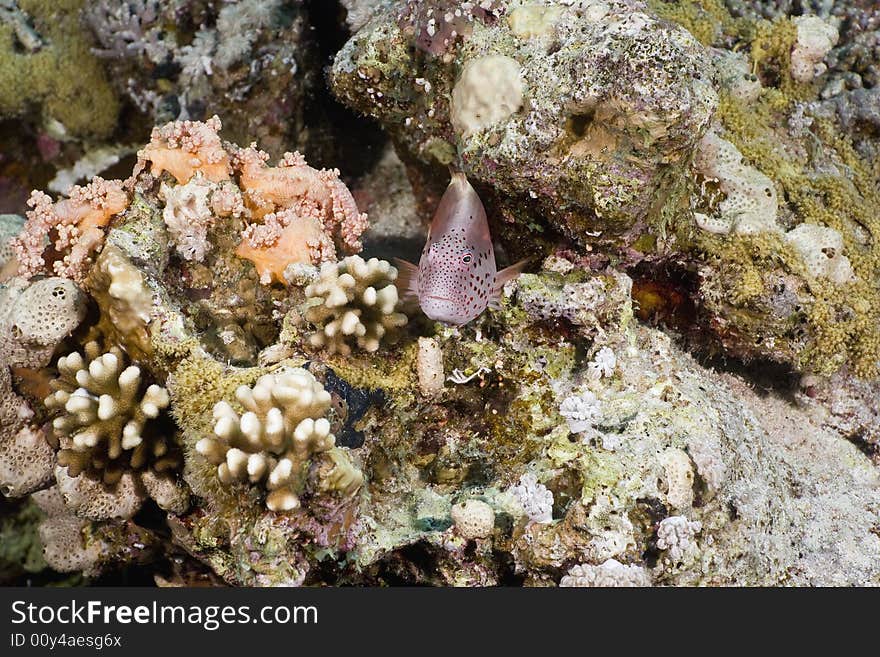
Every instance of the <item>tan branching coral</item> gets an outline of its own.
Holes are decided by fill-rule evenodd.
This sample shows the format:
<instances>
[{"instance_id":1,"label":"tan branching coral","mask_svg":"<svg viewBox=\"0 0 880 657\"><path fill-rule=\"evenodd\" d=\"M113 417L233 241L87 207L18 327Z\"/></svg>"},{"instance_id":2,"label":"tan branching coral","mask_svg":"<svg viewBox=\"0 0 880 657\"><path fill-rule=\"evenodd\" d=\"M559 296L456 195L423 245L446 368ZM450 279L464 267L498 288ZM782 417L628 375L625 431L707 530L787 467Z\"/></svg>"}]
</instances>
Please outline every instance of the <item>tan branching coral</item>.
<instances>
[{"instance_id":1,"label":"tan branching coral","mask_svg":"<svg viewBox=\"0 0 880 657\"><path fill-rule=\"evenodd\" d=\"M201 439L196 446L198 452L217 468L218 477L222 483L245 482L264 485L267 490L266 507L275 512L291 511L301 505L300 497L306 485L312 461L320 455L325 457L318 469L321 489L352 493L362 484L363 476L352 464L344 452L334 447L335 439L325 416L330 406L331 396L311 374L302 368L285 368L261 377L253 387L241 386L236 390L236 399L246 411L240 416L227 401L218 402L214 408L214 436Z\"/></svg>"},{"instance_id":2,"label":"tan branching coral","mask_svg":"<svg viewBox=\"0 0 880 657\"><path fill-rule=\"evenodd\" d=\"M353 344L368 352L377 351L383 339L392 338L395 330L407 323L407 316L396 311L399 299L395 282L398 270L386 261L373 258L367 261L359 256L350 256L337 263L326 263L321 267L319 279L308 286L305 291L308 300L305 318L319 329L309 337L312 347L326 349L332 353L350 354Z\"/></svg>"},{"instance_id":3,"label":"tan branching coral","mask_svg":"<svg viewBox=\"0 0 880 657\"><path fill-rule=\"evenodd\" d=\"M126 356L116 347L102 354L97 343L91 342L85 346L85 357L75 352L58 360L59 377L50 383L55 392L45 399L46 407L59 414L53 422L54 433L59 439L61 449L58 454L58 464L67 467L70 475L75 477L83 473L102 480L105 485L112 486L118 483L125 472L152 469L158 472L169 472L180 465L180 455L168 436L159 431L151 431L149 426L169 404L168 392L157 384L146 385L140 368L136 365L126 365Z\"/></svg>"},{"instance_id":4,"label":"tan branching coral","mask_svg":"<svg viewBox=\"0 0 880 657\"><path fill-rule=\"evenodd\" d=\"M44 258L47 235L60 259L54 262L51 269L55 274L76 280L82 280L89 266L92 253L104 242L104 230L114 216L125 210L129 204L128 195L123 191L121 182L105 180L96 176L88 185L71 187L67 198L55 202L45 193L34 190L27 204L33 209L27 212L27 220L20 234L11 242L19 267L19 275L29 277L45 271L47 264Z\"/></svg>"},{"instance_id":5,"label":"tan branching coral","mask_svg":"<svg viewBox=\"0 0 880 657\"><path fill-rule=\"evenodd\" d=\"M157 177L167 170L180 184L186 184L199 171L207 180L218 182L230 179L229 156L224 149L219 134L222 124L216 115L204 122L196 121L175 121L153 129L150 143L138 153L139 169L150 163L150 173Z\"/></svg>"}]
</instances>

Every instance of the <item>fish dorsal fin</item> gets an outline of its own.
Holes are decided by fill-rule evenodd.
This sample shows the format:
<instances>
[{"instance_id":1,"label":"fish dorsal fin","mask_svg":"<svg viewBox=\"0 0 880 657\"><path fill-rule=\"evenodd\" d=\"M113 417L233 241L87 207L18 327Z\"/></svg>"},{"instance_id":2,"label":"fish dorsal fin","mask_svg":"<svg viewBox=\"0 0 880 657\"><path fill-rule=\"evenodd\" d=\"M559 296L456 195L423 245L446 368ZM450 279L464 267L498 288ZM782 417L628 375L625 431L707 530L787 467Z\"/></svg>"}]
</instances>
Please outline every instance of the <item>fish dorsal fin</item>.
<instances>
[{"instance_id":1,"label":"fish dorsal fin","mask_svg":"<svg viewBox=\"0 0 880 657\"><path fill-rule=\"evenodd\" d=\"M408 261L398 258L393 258L394 263L398 269L398 276L395 282L400 297L405 301L413 301L418 299L418 267Z\"/></svg>"},{"instance_id":2,"label":"fish dorsal fin","mask_svg":"<svg viewBox=\"0 0 880 657\"><path fill-rule=\"evenodd\" d=\"M505 284L520 275L531 259L526 258L516 263L497 272L495 278L494 284L490 294L489 307L496 310L500 308L500 299L503 288Z\"/></svg>"}]
</instances>

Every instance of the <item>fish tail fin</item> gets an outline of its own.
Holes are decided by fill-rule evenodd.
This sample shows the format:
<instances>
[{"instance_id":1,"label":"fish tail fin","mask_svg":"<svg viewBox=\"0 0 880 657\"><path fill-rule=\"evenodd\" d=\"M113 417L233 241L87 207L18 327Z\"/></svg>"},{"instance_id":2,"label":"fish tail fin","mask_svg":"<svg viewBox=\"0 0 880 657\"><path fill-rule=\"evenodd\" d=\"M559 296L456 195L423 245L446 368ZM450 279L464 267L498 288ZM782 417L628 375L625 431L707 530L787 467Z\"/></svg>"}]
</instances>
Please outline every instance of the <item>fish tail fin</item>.
<instances>
[{"instance_id":1,"label":"fish tail fin","mask_svg":"<svg viewBox=\"0 0 880 657\"><path fill-rule=\"evenodd\" d=\"M398 270L398 275L395 284L401 297L405 301L413 301L418 299L418 267L408 261L398 258L394 258L393 261Z\"/></svg>"},{"instance_id":2,"label":"fish tail fin","mask_svg":"<svg viewBox=\"0 0 880 657\"><path fill-rule=\"evenodd\" d=\"M516 263L497 272L495 278L494 284L490 296L489 307L495 310L500 309L500 300L502 291L505 284L519 276L531 260L527 258Z\"/></svg>"}]
</instances>

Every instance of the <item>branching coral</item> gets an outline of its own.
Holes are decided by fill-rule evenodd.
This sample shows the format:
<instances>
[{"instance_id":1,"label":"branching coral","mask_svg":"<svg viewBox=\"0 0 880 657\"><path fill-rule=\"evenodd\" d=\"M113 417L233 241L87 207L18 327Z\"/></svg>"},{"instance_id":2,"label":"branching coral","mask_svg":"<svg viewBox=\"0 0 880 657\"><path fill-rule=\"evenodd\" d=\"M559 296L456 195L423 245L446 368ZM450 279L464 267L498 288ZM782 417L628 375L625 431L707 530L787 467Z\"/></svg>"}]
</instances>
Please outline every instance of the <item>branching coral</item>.
<instances>
[{"instance_id":1,"label":"branching coral","mask_svg":"<svg viewBox=\"0 0 880 657\"><path fill-rule=\"evenodd\" d=\"M47 408L58 414L52 425L60 443L59 464L67 467L70 475L75 477L83 473L99 479L109 487L117 484L125 472L152 469L161 473L173 471L180 463L180 456L170 437L150 426L170 402L167 390L155 384L146 385L140 368L136 365L126 366L126 356L116 348L102 354L98 343L92 342L85 345L85 357L75 352L58 360L59 377L51 382L54 392L44 400Z\"/></svg>"},{"instance_id":2,"label":"branching coral","mask_svg":"<svg viewBox=\"0 0 880 657\"><path fill-rule=\"evenodd\" d=\"M657 530L657 547L667 552L667 558L674 566L692 554L697 548L695 537L702 529L702 523L698 521L691 521L683 516L672 516L662 520Z\"/></svg>"},{"instance_id":3,"label":"branching coral","mask_svg":"<svg viewBox=\"0 0 880 657\"><path fill-rule=\"evenodd\" d=\"M46 247L46 235L50 236L54 249L62 258L53 263L52 268L55 274L80 281L87 271L92 253L103 243L105 229L115 215L120 213L128 207L129 199L120 182L95 177L88 185L71 187L67 198L53 203L49 195L34 190L27 204L33 209L27 212L27 221L21 233L11 242L19 265L19 275L29 277L43 272L47 264L44 258Z\"/></svg>"},{"instance_id":4,"label":"branching coral","mask_svg":"<svg viewBox=\"0 0 880 657\"><path fill-rule=\"evenodd\" d=\"M597 566L589 564L576 565L572 567L560 582L560 587L645 587L651 585L651 578L648 572L642 567L635 565L625 565L612 558Z\"/></svg>"},{"instance_id":5,"label":"branching coral","mask_svg":"<svg viewBox=\"0 0 880 657\"><path fill-rule=\"evenodd\" d=\"M235 391L236 399L246 411L240 416L227 401L219 401L214 408L214 437L204 438L197 443L196 450L217 468L217 477L225 484L236 482L259 483L267 488L266 507L275 512L291 511L301 506L300 494L305 490L312 462L320 457L326 458L318 468L319 488L325 490L338 490L350 495L362 484L363 476L350 462L345 453L335 447L335 438L330 432L330 424L325 416L330 406L330 395L312 375L304 369L284 367L271 374L263 375L253 387L241 386Z\"/></svg>"},{"instance_id":6,"label":"branching coral","mask_svg":"<svg viewBox=\"0 0 880 657\"><path fill-rule=\"evenodd\" d=\"M524 515L533 523L544 524L552 522L553 494L546 486L538 482L537 477L531 473L525 473L520 479L518 483L510 488L508 492L514 499Z\"/></svg>"},{"instance_id":7,"label":"branching coral","mask_svg":"<svg viewBox=\"0 0 880 657\"><path fill-rule=\"evenodd\" d=\"M372 258L368 262L359 256L350 256L338 263L326 263L322 266L319 279L306 288L305 293L309 299L305 319L320 329L311 335L310 342L313 347L326 349L333 353L350 354L353 344L368 352L377 351L383 339L392 338L394 330L406 324L407 318L404 314L397 312L398 292L394 282L397 277L397 270L389 262Z\"/></svg>"}]
</instances>

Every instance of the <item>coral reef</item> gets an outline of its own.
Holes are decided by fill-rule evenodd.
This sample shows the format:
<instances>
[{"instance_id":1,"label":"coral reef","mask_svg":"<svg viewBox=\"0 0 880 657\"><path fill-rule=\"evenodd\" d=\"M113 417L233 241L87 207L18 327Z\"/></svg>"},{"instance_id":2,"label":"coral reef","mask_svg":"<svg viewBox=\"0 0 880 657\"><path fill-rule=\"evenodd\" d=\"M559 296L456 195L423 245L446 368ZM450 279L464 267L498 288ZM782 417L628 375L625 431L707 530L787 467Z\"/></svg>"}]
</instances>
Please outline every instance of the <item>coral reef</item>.
<instances>
[{"instance_id":1,"label":"coral reef","mask_svg":"<svg viewBox=\"0 0 880 657\"><path fill-rule=\"evenodd\" d=\"M91 474L111 486L117 484L125 472L152 469L158 472L174 469L179 463L165 436L149 431L151 424L169 404L169 396L165 389L155 384L145 385L140 367L127 364L122 351L114 349L102 354L96 342L85 344L85 358L77 351L61 358L57 364L59 376L50 383L54 392L45 399L46 408L57 415L51 424L61 446L57 461L75 478L81 473Z\"/></svg>"},{"instance_id":2,"label":"coral reef","mask_svg":"<svg viewBox=\"0 0 880 657\"><path fill-rule=\"evenodd\" d=\"M149 125L185 118L206 120L212 111L222 114L233 141L259 139L276 154L297 141L304 129L304 107L315 86L315 52L303 3L274 0L246 0L222 3L210 8L203 3L174 0L137 0L133 2L99 0L89 3L82 13L83 21L95 38L94 56L106 65L117 92L148 116Z\"/></svg>"},{"instance_id":3,"label":"coral reef","mask_svg":"<svg viewBox=\"0 0 880 657\"><path fill-rule=\"evenodd\" d=\"M587 255L592 268L618 263L636 279L642 317L688 325L686 333L704 349L733 355L744 360L768 359L824 375L846 365L867 377L878 368L880 337L875 324L863 320L880 309L874 234L878 200L872 140L868 108L839 95L823 107L816 103L840 48L853 48L858 29L870 29L871 18L842 6L818 16L787 17L780 10L767 22L754 3L738 3L733 14L718 2L690 0L671 2L546 2L539 5L513 0L492 5L493 20L475 20L431 58L417 55L421 37L400 16L427 15L429 3L408 2L403 12L380 4L370 9L373 18L338 52L330 78L335 92L345 103L379 120L393 137L413 177L426 187L439 177L439 165L454 164L488 192L486 203L509 247L518 254L551 247L561 238ZM832 276L809 274L819 250L834 249ZM856 140L834 131L839 106ZM837 231L843 242L835 246L829 232L799 228L803 225ZM687 309L678 298L683 288Z\"/></svg>"},{"instance_id":4,"label":"coral reef","mask_svg":"<svg viewBox=\"0 0 880 657\"><path fill-rule=\"evenodd\" d=\"M82 0L17 0L0 9L0 117L24 117L36 106L42 124L55 124L55 132L66 136L87 137L105 137L114 130L119 106L108 77L98 61L89 50L90 41L79 25L78 14L86 3Z\"/></svg>"},{"instance_id":5,"label":"coral reef","mask_svg":"<svg viewBox=\"0 0 880 657\"><path fill-rule=\"evenodd\" d=\"M877 11L834 1L792 3L758 0L352 0L336 3L156 0L45 3L0 1L0 31L24 69L82 45L83 24L94 34L94 58L83 59L82 98L45 93L38 74L23 109L6 105L0 66L0 115L30 113L42 123L15 143L32 150L19 168L0 155L0 193L12 214L0 216L0 486L9 513L0 527L0 575L75 582L136 567L162 585L737 586L880 585L880 416L877 411L880 340ZM504 285L492 311L455 326L409 311L389 260L419 253L450 168L469 177L488 214L486 241L511 261L530 256L529 270ZM74 115L109 92L89 72L101 60L128 106L111 139L103 106L88 129L59 115L59 98ZM376 120L384 133L378 142L344 108L304 99L323 84L321 61L329 64L327 84L343 103ZM33 177L46 192L19 193L20 182Z\"/></svg>"}]
</instances>

